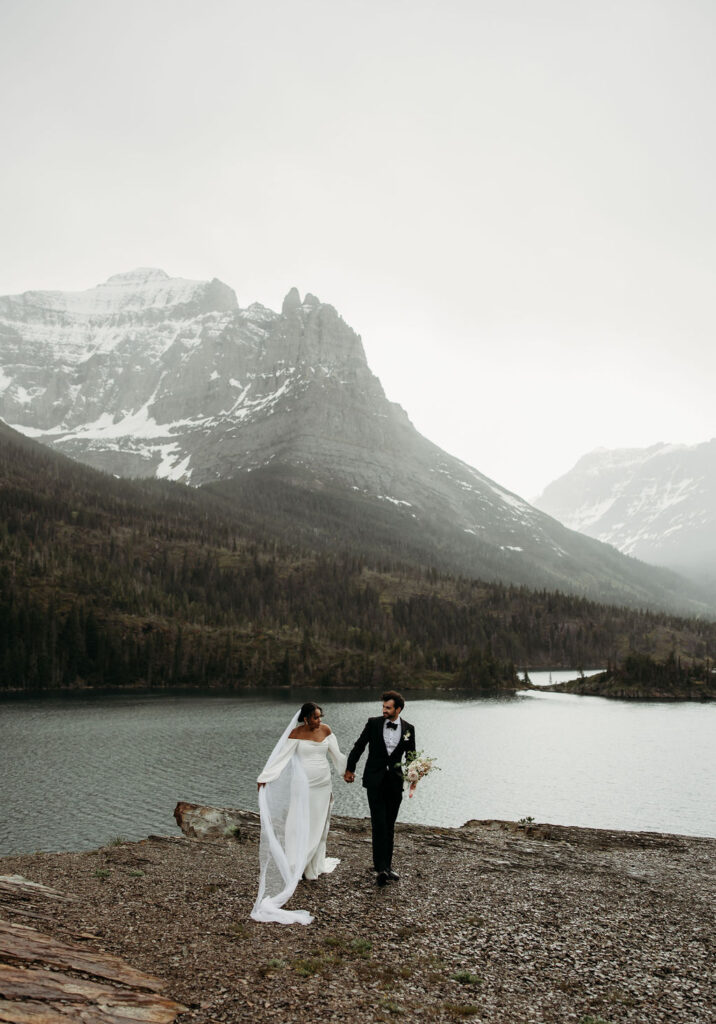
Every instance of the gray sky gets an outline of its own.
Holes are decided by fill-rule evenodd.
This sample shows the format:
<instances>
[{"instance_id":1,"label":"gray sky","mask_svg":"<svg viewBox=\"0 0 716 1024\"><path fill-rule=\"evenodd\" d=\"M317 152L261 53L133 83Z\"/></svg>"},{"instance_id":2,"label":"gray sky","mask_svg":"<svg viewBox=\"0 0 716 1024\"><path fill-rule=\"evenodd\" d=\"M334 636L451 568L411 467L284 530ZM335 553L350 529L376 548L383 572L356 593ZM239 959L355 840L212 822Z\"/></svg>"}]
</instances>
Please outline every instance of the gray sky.
<instances>
[{"instance_id":1,"label":"gray sky","mask_svg":"<svg viewBox=\"0 0 716 1024\"><path fill-rule=\"evenodd\" d=\"M221 0L0 0L0 295L39 287L80 290L136 266L159 266L173 276L221 279L235 288L242 304L257 300L276 309L292 284L331 303L362 337L371 367L424 435L529 499L594 447L644 446L661 441L694 443L714 436L716 226L714 104L716 96L716 6L712 0L325 0L290 2Z\"/></svg>"}]
</instances>

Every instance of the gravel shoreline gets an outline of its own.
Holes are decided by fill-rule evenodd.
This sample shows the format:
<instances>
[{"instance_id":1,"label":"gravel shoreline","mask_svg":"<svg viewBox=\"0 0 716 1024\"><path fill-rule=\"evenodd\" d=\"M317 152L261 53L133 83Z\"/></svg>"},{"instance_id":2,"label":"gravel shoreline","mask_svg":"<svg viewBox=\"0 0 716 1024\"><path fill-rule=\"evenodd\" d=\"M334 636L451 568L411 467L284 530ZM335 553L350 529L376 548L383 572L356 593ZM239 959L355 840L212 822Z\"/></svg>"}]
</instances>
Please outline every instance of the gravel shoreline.
<instances>
[{"instance_id":1,"label":"gravel shoreline","mask_svg":"<svg viewBox=\"0 0 716 1024\"><path fill-rule=\"evenodd\" d=\"M317 916L311 927L257 924L248 917L257 890L257 816L244 811L238 838L151 837L141 842L119 842L91 852L0 857L0 875L17 874L75 896L75 901L42 909L47 918L34 926L46 933L118 955L133 966L165 980L165 993L191 1009L177 1024L246 1021L272 1022L481 1021L493 1024L619 1024L623 1022L705 1024L716 1017L714 985L716 839L499 822L469 822L459 830L398 824L395 861L402 880L378 890L370 870L370 829L367 820L334 817L327 852L342 859L334 874L301 884L289 906L307 908Z\"/></svg>"}]
</instances>

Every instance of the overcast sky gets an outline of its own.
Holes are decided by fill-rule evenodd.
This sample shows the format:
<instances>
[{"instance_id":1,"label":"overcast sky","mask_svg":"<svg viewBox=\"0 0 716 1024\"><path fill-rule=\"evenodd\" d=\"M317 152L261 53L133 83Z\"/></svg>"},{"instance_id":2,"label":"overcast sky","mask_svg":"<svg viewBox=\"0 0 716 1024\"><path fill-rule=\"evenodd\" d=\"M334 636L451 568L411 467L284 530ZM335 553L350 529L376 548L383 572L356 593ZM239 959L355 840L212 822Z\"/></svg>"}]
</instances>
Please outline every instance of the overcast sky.
<instances>
[{"instance_id":1,"label":"overcast sky","mask_svg":"<svg viewBox=\"0 0 716 1024\"><path fill-rule=\"evenodd\" d=\"M331 303L362 337L371 367L422 434L528 499L594 447L646 446L661 441L695 443L715 436L716 96L716 4L711 0L304 0L300 2L216 0L0 0L0 295L38 288L81 290L136 266L159 266L172 276L221 279L235 288L242 305L258 300L276 310L291 285Z\"/></svg>"}]
</instances>

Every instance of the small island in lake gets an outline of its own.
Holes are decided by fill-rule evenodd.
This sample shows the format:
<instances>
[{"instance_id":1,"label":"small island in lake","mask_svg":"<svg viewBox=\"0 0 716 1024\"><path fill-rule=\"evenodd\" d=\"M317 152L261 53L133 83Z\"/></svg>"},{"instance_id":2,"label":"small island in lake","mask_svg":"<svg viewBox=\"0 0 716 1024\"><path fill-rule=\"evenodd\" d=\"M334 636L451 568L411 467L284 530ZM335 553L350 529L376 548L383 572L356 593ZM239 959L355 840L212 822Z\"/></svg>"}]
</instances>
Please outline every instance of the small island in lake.
<instances>
[{"instance_id":1,"label":"small island in lake","mask_svg":"<svg viewBox=\"0 0 716 1024\"><path fill-rule=\"evenodd\" d=\"M627 656L621 665L609 666L604 672L566 682L536 688L545 690L632 700L696 701L703 702L716 699L716 669L709 658L704 662L685 664L672 653L663 661L659 662L647 655L634 653Z\"/></svg>"}]
</instances>

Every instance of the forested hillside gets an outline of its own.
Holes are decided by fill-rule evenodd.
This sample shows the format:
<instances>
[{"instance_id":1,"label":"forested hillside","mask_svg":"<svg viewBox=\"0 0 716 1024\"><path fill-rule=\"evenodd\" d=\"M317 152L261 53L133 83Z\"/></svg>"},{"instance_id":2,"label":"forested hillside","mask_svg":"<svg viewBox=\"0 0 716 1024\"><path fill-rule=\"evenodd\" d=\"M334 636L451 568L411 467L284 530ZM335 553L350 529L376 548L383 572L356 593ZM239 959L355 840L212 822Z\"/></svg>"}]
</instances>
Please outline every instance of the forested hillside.
<instances>
[{"instance_id":1,"label":"forested hillside","mask_svg":"<svg viewBox=\"0 0 716 1024\"><path fill-rule=\"evenodd\" d=\"M409 546L396 554L380 537L379 523L357 532L350 552L331 541L329 499L318 517L314 545L307 530L283 543L268 511L275 499L258 484L238 502L227 496L168 483L120 481L62 458L0 425L0 682L3 692L92 687L240 687L277 685L404 686L459 686L475 689L514 686L514 667L596 667L635 651L663 658L672 648L685 660L709 657L716 647L716 624L606 606L564 595L450 576L421 563L420 553Z\"/></svg>"}]
</instances>

